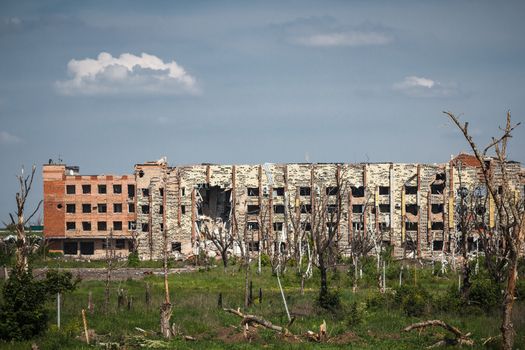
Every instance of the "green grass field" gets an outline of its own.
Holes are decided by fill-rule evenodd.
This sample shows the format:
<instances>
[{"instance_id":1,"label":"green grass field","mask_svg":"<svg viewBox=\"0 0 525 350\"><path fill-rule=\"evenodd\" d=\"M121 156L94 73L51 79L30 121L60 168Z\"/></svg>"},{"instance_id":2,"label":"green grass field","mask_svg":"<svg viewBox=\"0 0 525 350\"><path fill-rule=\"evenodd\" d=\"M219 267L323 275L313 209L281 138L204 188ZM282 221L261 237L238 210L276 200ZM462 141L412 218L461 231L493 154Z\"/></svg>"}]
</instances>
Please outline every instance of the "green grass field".
<instances>
[{"instance_id":1,"label":"green grass field","mask_svg":"<svg viewBox=\"0 0 525 350\"><path fill-rule=\"evenodd\" d=\"M364 348L381 349L420 349L433 344L449 334L441 328L428 329L422 332L415 331L408 333L401 332L404 327L418 321L430 319L441 319L461 329L464 333L471 332L477 348L487 348L481 345L484 339L499 334L499 312L497 308L487 312L475 307L448 311L432 305L450 289L457 285L457 275L452 273L444 277L433 276L429 269L419 270L416 277L412 270L405 271L405 284L423 286L430 294L426 308L431 310L418 317L406 316L393 297L385 297L379 293L376 282L371 278L361 279L359 291L354 294L350 277L343 267L339 272L330 274L330 288L339 292L342 305L334 312L325 311L316 306L319 279L317 275L306 282L304 295L300 295L300 279L291 267L281 279L291 312L296 318L289 330L296 335L302 335L309 330L317 332L324 319L327 325L329 341L322 344L286 338L272 331L260 328L250 330L250 341L244 338L239 317L225 312L217 307L218 295L222 292L224 308L242 308L244 297L244 271L237 266L230 266L226 272L219 267L206 271L173 275L168 278L173 307L172 321L181 335L193 336L197 341L184 341L180 335L167 344L156 333L159 328L159 307L163 300L163 281L161 277L150 276L142 280L115 281L111 285L111 304L107 316L104 311L104 281L82 281L76 291L63 296L61 330L56 329L56 304L50 300L48 306L50 311L49 332L37 339L24 342L0 343L1 349L28 349L34 342L42 349L71 349L92 348L78 339L83 330L81 314L82 307L87 309L88 293L92 292L95 309L93 314L87 314L89 328L95 330L97 342L105 343L112 342L120 344L121 348L160 347L178 349L244 349L261 348L278 349L343 348L360 349ZM264 267L262 275L257 275L253 266L250 273L253 286L254 304L244 312L261 316L277 325L284 325L288 323L276 278L272 275L269 267ZM521 301L516 304L515 327L517 331L516 348L525 348L525 304ZM131 309L117 307L117 291L120 287L133 301ZM146 305L146 283L151 284L152 296L151 306ZM397 274L392 273L386 287L395 287L398 283ZM357 309L358 321L352 317L352 305ZM152 333L146 336L135 328L135 326ZM262 303L258 301L259 288L262 288Z\"/></svg>"}]
</instances>

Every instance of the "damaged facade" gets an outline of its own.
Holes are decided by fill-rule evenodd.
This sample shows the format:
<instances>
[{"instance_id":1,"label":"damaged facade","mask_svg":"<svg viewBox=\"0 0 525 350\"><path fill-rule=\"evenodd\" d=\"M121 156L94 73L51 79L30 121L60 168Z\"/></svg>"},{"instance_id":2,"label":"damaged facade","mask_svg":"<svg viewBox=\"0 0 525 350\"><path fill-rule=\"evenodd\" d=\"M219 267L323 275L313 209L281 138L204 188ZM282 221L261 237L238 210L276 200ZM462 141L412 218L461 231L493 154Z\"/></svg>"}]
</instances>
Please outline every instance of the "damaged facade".
<instances>
[{"instance_id":1,"label":"damaged facade","mask_svg":"<svg viewBox=\"0 0 525 350\"><path fill-rule=\"evenodd\" d=\"M305 233L319 229L319 225L313 225L313 221L321 222L323 227L336 224L337 242L343 253L348 251L352 238L356 235L372 235L384 245L392 245L394 256L399 257L409 255L430 259L436 252L447 252L454 246L458 224L466 198L486 197L485 201L477 204L487 226L493 228L498 225L493 203L484 191L477 161L473 156L462 154L449 162L442 164L406 164L384 163L342 164L305 164L224 165L206 164L170 167L165 160L135 165L134 174L120 177L68 175L66 165L44 165L44 222L46 238L52 242L51 247L66 254L74 252L65 248L72 242L92 241L95 248L93 254L97 256L104 253L103 244L111 228L113 234L126 239L122 255L132 248L137 250L141 259L160 259L163 253L165 229L170 254L181 257L198 253L198 247L213 251L215 246L205 239L204 226L207 222L220 223L224 234L236 238L230 250L232 254L238 254L240 249L251 251L275 249L284 253L297 241L291 238L300 230ZM78 215L66 211L69 204L89 204L94 208L104 197L79 193L83 186L91 181L106 182L107 188L120 183L123 189L133 189L135 193L106 194L109 207L122 202L123 212L113 212ZM519 163L510 162L506 165L511 178L511 185L518 201L524 198L524 173ZM103 231L96 230L98 221L112 222ZM67 187L74 183L78 192L68 194ZM91 221L91 231L83 230L83 222ZM114 222L122 221L121 230L115 230ZM498 179L498 167L493 165L494 177ZM339 213L337 222L332 220L334 211ZM80 246L75 254L85 255Z\"/></svg>"}]
</instances>

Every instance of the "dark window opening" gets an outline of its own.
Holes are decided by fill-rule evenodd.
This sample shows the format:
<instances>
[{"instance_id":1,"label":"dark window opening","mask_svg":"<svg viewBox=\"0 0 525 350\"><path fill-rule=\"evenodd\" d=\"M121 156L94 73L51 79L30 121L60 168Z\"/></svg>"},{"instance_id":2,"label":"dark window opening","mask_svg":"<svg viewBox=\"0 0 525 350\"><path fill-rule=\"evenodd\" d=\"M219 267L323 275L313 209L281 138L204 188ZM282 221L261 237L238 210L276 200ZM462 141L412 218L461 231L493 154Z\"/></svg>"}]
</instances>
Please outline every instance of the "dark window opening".
<instances>
[{"instance_id":1,"label":"dark window opening","mask_svg":"<svg viewBox=\"0 0 525 350\"><path fill-rule=\"evenodd\" d=\"M362 231L363 229L363 223L361 222L352 222L352 227L353 231Z\"/></svg>"},{"instance_id":2,"label":"dark window opening","mask_svg":"<svg viewBox=\"0 0 525 350\"><path fill-rule=\"evenodd\" d=\"M379 195L389 195L390 193L390 187L388 186L379 186Z\"/></svg>"},{"instance_id":3,"label":"dark window opening","mask_svg":"<svg viewBox=\"0 0 525 350\"><path fill-rule=\"evenodd\" d=\"M482 205L478 205L477 207L476 205L475 211L477 215L482 216L484 215L486 211L486 207Z\"/></svg>"},{"instance_id":4,"label":"dark window opening","mask_svg":"<svg viewBox=\"0 0 525 350\"><path fill-rule=\"evenodd\" d=\"M407 231L417 231L418 227L418 223L416 222L405 222L405 227Z\"/></svg>"},{"instance_id":5,"label":"dark window opening","mask_svg":"<svg viewBox=\"0 0 525 350\"><path fill-rule=\"evenodd\" d=\"M162 233L164 230L164 225L165 224L161 223L159 225L159 229Z\"/></svg>"},{"instance_id":6,"label":"dark window opening","mask_svg":"<svg viewBox=\"0 0 525 350\"><path fill-rule=\"evenodd\" d=\"M127 189L128 193L128 197L130 198L134 198L135 196L135 185L129 184L128 183Z\"/></svg>"},{"instance_id":7,"label":"dark window opening","mask_svg":"<svg viewBox=\"0 0 525 350\"><path fill-rule=\"evenodd\" d=\"M67 185L66 188L66 193L69 194L75 194L75 185Z\"/></svg>"},{"instance_id":8,"label":"dark window opening","mask_svg":"<svg viewBox=\"0 0 525 350\"><path fill-rule=\"evenodd\" d=\"M259 196L259 188L248 188L247 190L248 196Z\"/></svg>"},{"instance_id":9,"label":"dark window opening","mask_svg":"<svg viewBox=\"0 0 525 350\"><path fill-rule=\"evenodd\" d=\"M149 197L149 190L148 188L144 188L140 191L142 191L142 196L145 197Z\"/></svg>"},{"instance_id":10,"label":"dark window opening","mask_svg":"<svg viewBox=\"0 0 525 350\"><path fill-rule=\"evenodd\" d=\"M76 209L76 208L75 204L66 204L66 212L69 213L75 213Z\"/></svg>"},{"instance_id":11,"label":"dark window opening","mask_svg":"<svg viewBox=\"0 0 525 350\"><path fill-rule=\"evenodd\" d=\"M352 212L355 213L359 213L359 214L363 213L363 205L352 205Z\"/></svg>"},{"instance_id":12,"label":"dark window opening","mask_svg":"<svg viewBox=\"0 0 525 350\"><path fill-rule=\"evenodd\" d=\"M445 184L443 183L441 184L432 184L431 187L431 194L443 194L444 188L445 188Z\"/></svg>"},{"instance_id":13,"label":"dark window opening","mask_svg":"<svg viewBox=\"0 0 525 350\"><path fill-rule=\"evenodd\" d=\"M83 231L91 231L91 222L87 222L85 221L83 222L82 223L82 227Z\"/></svg>"},{"instance_id":14,"label":"dark window opening","mask_svg":"<svg viewBox=\"0 0 525 350\"><path fill-rule=\"evenodd\" d=\"M285 206L283 205L274 205L274 213L279 214L284 214L285 212Z\"/></svg>"},{"instance_id":15,"label":"dark window opening","mask_svg":"<svg viewBox=\"0 0 525 350\"><path fill-rule=\"evenodd\" d=\"M274 221L273 226L274 231L281 232L283 229L283 222L275 222Z\"/></svg>"},{"instance_id":16,"label":"dark window opening","mask_svg":"<svg viewBox=\"0 0 525 350\"><path fill-rule=\"evenodd\" d=\"M91 213L91 204L82 204L82 212L85 213Z\"/></svg>"},{"instance_id":17,"label":"dark window opening","mask_svg":"<svg viewBox=\"0 0 525 350\"><path fill-rule=\"evenodd\" d=\"M181 214L185 214L186 212L186 206L185 205L181 205Z\"/></svg>"},{"instance_id":18,"label":"dark window opening","mask_svg":"<svg viewBox=\"0 0 525 350\"><path fill-rule=\"evenodd\" d=\"M113 206L113 212L116 213L121 213L123 209L122 203L114 203Z\"/></svg>"},{"instance_id":19,"label":"dark window opening","mask_svg":"<svg viewBox=\"0 0 525 350\"><path fill-rule=\"evenodd\" d=\"M100 213L106 213L107 211L107 205L105 204L98 204L97 206L99 214Z\"/></svg>"},{"instance_id":20,"label":"dark window opening","mask_svg":"<svg viewBox=\"0 0 525 350\"><path fill-rule=\"evenodd\" d=\"M142 232L149 232L149 224L147 223L142 223L141 226Z\"/></svg>"},{"instance_id":21,"label":"dark window opening","mask_svg":"<svg viewBox=\"0 0 525 350\"><path fill-rule=\"evenodd\" d=\"M286 243L284 242L274 242L274 246L275 252L285 253L286 251Z\"/></svg>"},{"instance_id":22,"label":"dark window opening","mask_svg":"<svg viewBox=\"0 0 525 350\"><path fill-rule=\"evenodd\" d=\"M444 205L442 204L432 204L431 207L431 212L434 214L443 213L444 209Z\"/></svg>"},{"instance_id":23,"label":"dark window opening","mask_svg":"<svg viewBox=\"0 0 525 350\"><path fill-rule=\"evenodd\" d=\"M80 242L80 251L81 255L93 255L94 253L94 242Z\"/></svg>"},{"instance_id":24,"label":"dark window opening","mask_svg":"<svg viewBox=\"0 0 525 350\"><path fill-rule=\"evenodd\" d=\"M409 213L414 215L418 215L418 208L417 204L406 204L405 207L406 213Z\"/></svg>"},{"instance_id":25,"label":"dark window opening","mask_svg":"<svg viewBox=\"0 0 525 350\"><path fill-rule=\"evenodd\" d=\"M275 196L284 196L285 191L284 187L278 187L273 189L274 195Z\"/></svg>"},{"instance_id":26,"label":"dark window opening","mask_svg":"<svg viewBox=\"0 0 525 350\"><path fill-rule=\"evenodd\" d=\"M443 248L443 241L441 240L434 240L433 243L433 251L441 251Z\"/></svg>"},{"instance_id":27,"label":"dark window opening","mask_svg":"<svg viewBox=\"0 0 525 350\"><path fill-rule=\"evenodd\" d=\"M446 174L444 173L437 173L436 176L436 180L443 181L447 180L446 179Z\"/></svg>"},{"instance_id":28,"label":"dark window opening","mask_svg":"<svg viewBox=\"0 0 525 350\"><path fill-rule=\"evenodd\" d=\"M66 228L68 231L75 230L76 230L76 223L74 222L66 222Z\"/></svg>"},{"instance_id":29,"label":"dark window opening","mask_svg":"<svg viewBox=\"0 0 525 350\"><path fill-rule=\"evenodd\" d=\"M128 230L135 230L136 228L136 222L134 221L128 221Z\"/></svg>"},{"instance_id":30,"label":"dark window opening","mask_svg":"<svg viewBox=\"0 0 525 350\"><path fill-rule=\"evenodd\" d=\"M259 229L259 225L258 222L247 222L247 229L250 230L257 230Z\"/></svg>"},{"instance_id":31,"label":"dark window opening","mask_svg":"<svg viewBox=\"0 0 525 350\"><path fill-rule=\"evenodd\" d=\"M64 208L63 207L63 206L60 202L58 205L57 203L57 208L60 209Z\"/></svg>"},{"instance_id":32,"label":"dark window opening","mask_svg":"<svg viewBox=\"0 0 525 350\"><path fill-rule=\"evenodd\" d=\"M98 221L97 224L97 230L100 231L106 231L107 229L107 223L104 221Z\"/></svg>"},{"instance_id":33,"label":"dark window opening","mask_svg":"<svg viewBox=\"0 0 525 350\"><path fill-rule=\"evenodd\" d=\"M125 239L117 239L115 242L115 248L118 249L125 249Z\"/></svg>"},{"instance_id":34,"label":"dark window opening","mask_svg":"<svg viewBox=\"0 0 525 350\"><path fill-rule=\"evenodd\" d=\"M159 188L159 193L160 197L163 197L164 195L164 188Z\"/></svg>"},{"instance_id":35,"label":"dark window opening","mask_svg":"<svg viewBox=\"0 0 525 350\"><path fill-rule=\"evenodd\" d=\"M328 204L326 208L327 209L327 213L331 214L336 213L337 213L338 209L338 205L336 204Z\"/></svg>"},{"instance_id":36,"label":"dark window opening","mask_svg":"<svg viewBox=\"0 0 525 350\"><path fill-rule=\"evenodd\" d=\"M138 173L138 174L141 179L144 175L145 174L143 170L140 170Z\"/></svg>"},{"instance_id":37,"label":"dark window opening","mask_svg":"<svg viewBox=\"0 0 525 350\"><path fill-rule=\"evenodd\" d=\"M82 185L82 190L83 194L90 194L91 192L91 185Z\"/></svg>"},{"instance_id":38,"label":"dark window opening","mask_svg":"<svg viewBox=\"0 0 525 350\"><path fill-rule=\"evenodd\" d=\"M107 189L106 185L98 185L98 193L101 194L105 194L107 193Z\"/></svg>"},{"instance_id":39,"label":"dark window opening","mask_svg":"<svg viewBox=\"0 0 525 350\"><path fill-rule=\"evenodd\" d=\"M300 196L310 196L311 192L311 188L309 187L300 187L299 192Z\"/></svg>"},{"instance_id":40,"label":"dark window opening","mask_svg":"<svg viewBox=\"0 0 525 350\"><path fill-rule=\"evenodd\" d=\"M177 252L181 253L182 249L182 245L181 242L173 242L171 246L172 252Z\"/></svg>"},{"instance_id":41,"label":"dark window opening","mask_svg":"<svg viewBox=\"0 0 525 350\"><path fill-rule=\"evenodd\" d=\"M259 205L248 205L247 208L247 214L259 214L260 210L260 209Z\"/></svg>"},{"instance_id":42,"label":"dark window opening","mask_svg":"<svg viewBox=\"0 0 525 350\"><path fill-rule=\"evenodd\" d=\"M364 186L358 186L360 187L352 186L351 187L351 192L353 197L364 197L365 193L365 189Z\"/></svg>"},{"instance_id":43,"label":"dark window opening","mask_svg":"<svg viewBox=\"0 0 525 350\"><path fill-rule=\"evenodd\" d=\"M381 243L383 248L384 247L390 247L391 245L391 241L389 240L384 240Z\"/></svg>"},{"instance_id":44,"label":"dark window opening","mask_svg":"<svg viewBox=\"0 0 525 350\"><path fill-rule=\"evenodd\" d=\"M311 213L312 209L312 206L309 204L304 204L306 205L301 205L300 211L302 212L300 213Z\"/></svg>"},{"instance_id":45,"label":"dark window opening","mask_svg":"<svg viewBox=\"0 0 525 350\"><path fill-rule=\"evenodd\" d=\"M308 222L303 222L302 221L301 226L304 232L305 231L311 231L311 224Z\"/></svg>"},{"instance_id":46,"label":"dark window opening","mask_svg":"<svg viewBox=\"0 0 525 350\"><path fill-rule=\"evenodd\" d=\"M444 230L444 222L440 221L436 221L438 222L432 222L431 225L431 229L434 230Z\"/></svg>"},{"instance_id":47,"label":"dark window opening","mask_svg":"<svg viewBox=\"0 0 525 350\"><path fill-rule=\"evenodd\" d=\"M181 190L181 196L185 196L185 187L182 187Z\"/></svg>"},{"instance_id":48,"label":"dark window opening","mask_svg":"<svg viewBox=\"0 0 525 350\"><path fill-rule=\"evenodd\" d=\"M379 230L382 232L389 231L390 229L389 223L387 222L380 222L379 225Z\"/></svg>"},{"instance_id":49,"label":"dark window opening","mask_svg":"<svg viewBox=\"0 0 525 350\"><path fill-rule=\"evenodd\" d=\"M122 185L118 184L114 184L113 187L113 193L116 194L121 194L122 192Z\"/></svg>"},{"instance_id":50,"label":"dark window opening","mask_svg":"<svg viewBox=\"0 0 525 350\"><path fill-rule=\"evenodd\" d=\"M416 186L405 186L405 194L409 195L413 195L417 194L418 190L418 187Z\"/></svg>"},{"instance_id":51,"label":"dark window opening","mask_svg":"<svg viewBox=\"0 0 525 350\"><path fill-rule=\"evenodd\" d=\"M337 230L338 228L336 223L332 222L328 222L327 224L326 222L326 226L329 233L333 233L338 231Z\"/></svg>"},{"instance_id":52,"label":"dark window opening","mask_svg":"<svg viewBox=\"0 0 525 350\"><path fill-rule=\"evenodd\" d=\"M113 224L113 230L118 231L122 231L122 221L114 221Z\"/></svg>"},{"instance_id":53,"label":"dark window opening","mask_svg":"<svg viewBox=\"0 0 525 350\"><path fill-rule=\"evenodd\" d=\"M134 213L135 211L135 204L133 203L128 203L128 212L130 213Z\"/></svg>"},{"instance_id":54,"label":"dark window opening","mask_svg":"<svg viewBox=\"0 0 525 350\"><path fill-rule=\"evenodd\" d=\"M334 196L338 194L339 190L339 187L335 186L337 187L327 187L326 190L326 195L330 196Z\"/></svg>"},{"instance_id":55,"label":"dark window opening","mask_svg":"<svg viewBox=\"0 0 525 350\"><path fill-rule=\"evenodd\" d=\"M63 242L63 250L65 255L76 255L78 251L78 243L76 242Z\"/></svg>"},{"instance_id":56,"label":"dark window opening","mask_svg":"<svg viewBox=\"0 0 525 350\"><path fill-rule=\"evenodd\" d=\"M141 208L141 212L144 214L149 214L149 205L142 205Z\"/></svg>"},{"instance_id":57,"label":"dark window opening","mask_svg":"<svg viewBox=\"0 0 525 350\"><path fill-rule=\"evenodd\" d=\"M252 252L255 251L259 251L259 241L251 241L249 242L248 243L248 250Z\"/></svg>"},{"instance_id":58,"label":"dark window opening","mask_svg":"<svg viewBox=\"0 0 525 350\"><path fill-rule=\"evenodd\" d=\"M164 207L165 206L161 205L159 207L159 214L161 214L161 216L164 212Z\"/></svg>"},{"instance_id":59,"label":"dark window opening","mask_svg":"<svg viewBox=\"0 0 525 350\"><path fill-rule=\"evenodd\" d=\"M389 213L390 211L390 204L379 204L379 212L384 213Z\"/></svg>"}]
</instances>

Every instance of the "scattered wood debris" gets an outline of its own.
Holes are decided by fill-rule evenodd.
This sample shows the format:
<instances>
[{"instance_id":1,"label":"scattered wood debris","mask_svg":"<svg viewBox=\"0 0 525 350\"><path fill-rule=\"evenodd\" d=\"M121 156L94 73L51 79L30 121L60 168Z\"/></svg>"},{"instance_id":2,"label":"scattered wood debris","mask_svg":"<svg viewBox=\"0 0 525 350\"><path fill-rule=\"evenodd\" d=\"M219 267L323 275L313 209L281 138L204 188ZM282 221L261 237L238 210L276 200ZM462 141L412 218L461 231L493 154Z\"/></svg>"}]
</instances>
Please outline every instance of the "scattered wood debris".
<instances>
[{"instance_id":1,"label":"scattered wood debris","mask_svg":"<svg viewBox=\"0 0 525 350\"><path fill-rule=\"evenodd\" d=\"M463 334L459 329L440 320L429 320L427 321L419 322L406 327L403 332L408 332L415 329L421 329L423 330L428 327L437 326L441 327L445 329L455 335L455 339L443 339L432 345L426 348L434 348L439 346L448 345L461 345L474 346L474 341L470 337L471 333Z\"/></svg>"}]
</instances>

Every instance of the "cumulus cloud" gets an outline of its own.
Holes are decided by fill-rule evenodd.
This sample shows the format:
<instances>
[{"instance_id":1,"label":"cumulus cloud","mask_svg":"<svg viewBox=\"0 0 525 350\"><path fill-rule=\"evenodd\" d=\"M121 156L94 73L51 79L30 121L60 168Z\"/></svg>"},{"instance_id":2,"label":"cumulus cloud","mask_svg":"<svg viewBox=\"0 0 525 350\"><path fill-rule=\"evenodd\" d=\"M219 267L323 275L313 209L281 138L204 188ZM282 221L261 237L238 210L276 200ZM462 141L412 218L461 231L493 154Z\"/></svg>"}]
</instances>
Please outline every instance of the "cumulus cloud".
<instances>
[{"instance_id":1,"label":"cumulus cloud","mask_svg":"<svg viewBox=\"0 0 525 350\"><path fill-rule=\"evenodd\" d=\"M156 56L144 53L139 56L127 53L122 54L118 57L113 57L110 53L101 52L96 59L87 58L82 60L71 59L67 67L71 79L56 82L56 87L58 92L65 95L89 95L120 94L161 94L165 95L180 94L195 94L199 92L195 78L188 74L184 68L174 61L166 62Z\"/></svg>"},{"instance_id":2,"label":"cumulus cloud","mask_svg":"<svg viewBox=\"0 0 525 350\"><path fill-rule=\"evenodd\" d=\"M338 32L318 34L314 34L306 36L300 36L293 39L295 43L307 46L327 47L344 46L348 46L352 47L359 46L380 45L384 45L391 42L391 38L384 33L376 32L350 31L345 32Z\"/></svg>"},{"instance_id":3,"label":"cumulus cloud","mask_svg":"<svg viewBox=\"0 0 525 350\"><path fill-rule=\"evenodd\" d=\"M0 144L13 144L18 143L22 141L19 137L9 133L10 132L5 131L1 130L3 131L0 131Z\"/></svg>"},{"instance_id":4,"label":"cumulus cloud","mask_svg":"<svg viewBox=\"0 0 525 350\"><path fill-rule=\"evenodd\" d=\"M458 95L459 91L457 84L453 83L442 83L429 78L414 76L407 76L401 81L393 84L392 88L396 91L400 92L409 96L418 97L450 97Z\"/></svg>"}]
</instances>

